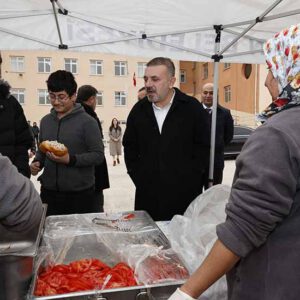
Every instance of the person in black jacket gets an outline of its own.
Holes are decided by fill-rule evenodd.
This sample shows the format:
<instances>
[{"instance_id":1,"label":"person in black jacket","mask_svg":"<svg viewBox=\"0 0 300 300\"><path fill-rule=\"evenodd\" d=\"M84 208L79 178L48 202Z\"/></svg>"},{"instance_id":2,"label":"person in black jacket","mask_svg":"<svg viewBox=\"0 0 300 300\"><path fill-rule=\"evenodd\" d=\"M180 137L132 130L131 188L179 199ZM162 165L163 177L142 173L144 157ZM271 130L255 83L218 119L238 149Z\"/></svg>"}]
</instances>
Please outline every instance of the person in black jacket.
<instances>
[{"instance_id":1,"label":"person in black jacket","mask_svg":"<svg viewBox=\"0 0 300 300\"><path fill-rule=\"evenodd\" d=\"M220 184L222 183L223 176L224 162L224 147L232 140L233 136L233 119L229 109L227 109L218 104L217 107L216 134L215 132L215 147L214 168L213 185ZM211 131L211 119L212 115L213 93L213 89L214 87L212 83L207 83L203 85L201 97L202 99L202 104L205 110L208 123L208 131L210 137ZM203 177L203 186L206 190L209 186L209 162L208 160Z\"/></svg>"},{"instance_id":2,"label":"person in black jacket","mask_svg":"<svg viewBox=\"0 0 300 300\"><path fill-rule=\"evenodd\" d=\"M132 109L127 120L127 125L123 139L123 143L127 170L136 187L135 210L146 210L154 220L169 220L176 214L183 214L188 206L201 192L203 171L208 157L206 125L205 111L198 100L183 93L178 89L174 87L175 79L175 66L169 58L157 57L148 62L145 72L144 81L147 93L147 97L137 102Z\"/></svg>"},{"instance_id":3,"label":"person in black jacket","mask_svg":"<svg viewBox=\"0 0 300 300\"><path fill-rule=\"evenodd\" d=\"M32 147L33 139L22 108L17 99L10 94L10 85L5 80L0 80L0 152L3 156L7 156L16 167L20 173L29 178L30 176L29 159L28 150Z\"/></svg>"},{"instance_id":4,"label":"person in black jacket","mask_svg":"<svg viewBox=\"0 0 300 300\"><path fill-rule=\"evenodd\" d=\"M98 124L101 134L103 140L103 132L102 128L101 123L95 111L96 105L96 101L97 89L90 85L83 85L78 89L76 102L81 103L86 112L96 120ZM95 191L96 195L100 202L101 212L105 211L103 207L104 205L104 199L103 190L110 187L109 180L107 165L105 157L104 156L104 161L99 165L95 167Z\"/></svg>"}]
</instances>

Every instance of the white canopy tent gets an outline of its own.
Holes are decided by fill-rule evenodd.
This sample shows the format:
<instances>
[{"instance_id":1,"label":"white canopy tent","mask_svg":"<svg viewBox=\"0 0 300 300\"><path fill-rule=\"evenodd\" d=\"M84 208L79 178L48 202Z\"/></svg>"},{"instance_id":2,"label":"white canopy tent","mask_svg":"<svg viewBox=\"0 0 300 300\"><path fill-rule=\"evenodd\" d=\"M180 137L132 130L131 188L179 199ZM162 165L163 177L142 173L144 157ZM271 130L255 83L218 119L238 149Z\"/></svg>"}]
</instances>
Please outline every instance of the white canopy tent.
<instances>
[{"instance_id":1,"label":"white canopy tent","mask_svg":"<svg viewBox=\"0 0 300 300\"><path fill-rule=\"evenodd\" d=\"M1 5L0 18L0 50L33 49L53 50L58 49L67 50L100 52L149 57L164 56L177 60L202 61L214 61L214 83L215 89L213 107L210 166L210 179L213 174L217 100L218 66L219 61L242 63L263 63L262 44L280 30L293 24L299 23L300 5L300 0L151 0L85 0L0 0Z\"/></svg>"}]
</instances>

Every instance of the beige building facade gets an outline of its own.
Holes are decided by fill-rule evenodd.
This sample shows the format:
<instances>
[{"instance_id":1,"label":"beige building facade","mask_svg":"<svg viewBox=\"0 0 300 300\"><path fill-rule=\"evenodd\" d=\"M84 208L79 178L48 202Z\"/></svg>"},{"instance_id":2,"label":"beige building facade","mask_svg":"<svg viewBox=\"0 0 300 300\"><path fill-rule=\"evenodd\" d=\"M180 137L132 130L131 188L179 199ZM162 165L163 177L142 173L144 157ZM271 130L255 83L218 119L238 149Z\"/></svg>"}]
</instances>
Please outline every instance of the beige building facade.
<instances>
[{"instance_id":1,"label":"beige building facade","mask_svg":"<svg viewBox=\"0 0 300 300\"><path fill-rule=\"evenodd\" d=\"M136 102L138 89L144 85L143 77L146 64L149 58L114 55L100 53L60 51L1 51L2 60L1 71L2 78L8 81L12 87L12 92L22 105L27 119L38 124L43 116L50 112L51 106L47 98L47 92L46 81L50 73L60 69L69 70L74 74L78 87L85 84L93 85L98 91L96 111L102 123L105 139L112 119L116 116L124 130L127 117L131 109ZM219 63L219 103L231 110L235 124L256 127L255 115L269 104L270 97L264 83L267 71L264 65L232 64ZM213 82L213 63L206 63L182 61L174 61L176 69L176 86L186 93L201 100L201 90L204 83ZM133 77L137 83L135 87Z\"/></svg>"},{"instance_id":2,"label":"beige building facade","mask_svg":"<svg viewBox=\"0 0 300 300\"><path fill-rule=\"evenodd\" d=\"M51 106L47 98L47 92L46 81L50 73L60 69L71 71L74 75L79 88L80 85L88 84L94 86L98 91L96 111L102 123L105 139L107 139L107 132L113 118L115 117L121 122L121 126L124 128L128 114L137 100L137 95L138 89L144 85L143 77L146 64L150 58L122 56L96 53L61 51L1 51L2 61L1 72L4 79L8 81L12 88L11 92L19 101L22 105L27 119L38 124L43 116L50 112ZM177 72L177 78L179 73L179 62L174 61ZM136 81L136 86L134 86L134 76Z\"/></svg>"}]
</instances>

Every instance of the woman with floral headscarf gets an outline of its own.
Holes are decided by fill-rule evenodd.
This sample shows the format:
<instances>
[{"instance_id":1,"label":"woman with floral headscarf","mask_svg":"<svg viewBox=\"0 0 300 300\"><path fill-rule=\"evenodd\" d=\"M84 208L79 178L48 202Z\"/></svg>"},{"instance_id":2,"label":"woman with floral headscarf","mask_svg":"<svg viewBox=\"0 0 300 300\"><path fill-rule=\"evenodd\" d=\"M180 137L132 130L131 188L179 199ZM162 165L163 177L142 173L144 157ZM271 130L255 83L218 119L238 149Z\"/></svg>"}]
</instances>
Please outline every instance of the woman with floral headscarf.
<instances>
[{"instance_id":1,"label":"woman with floral headscarf","mask_svg":"<svg viewBox=\"0 0 300 300\"><path fill-rule=\"evenodd\" d=\"M300 140L300 24L284 30L277 34L265 44L264 50L269 70L265 83L272 97L273 103L259 116L265 123L254 131L248 140L236 162L236 171L229 200L226 209L227 218L225 222L217 226L217 234L218 238L211 251L202 264L184 285L171 296L169 300L195 299L200 295L222 275L227 274L228 294L228 300L280 300L284 299L295 300L300 298Z\"/></svg>"}]
</instances>

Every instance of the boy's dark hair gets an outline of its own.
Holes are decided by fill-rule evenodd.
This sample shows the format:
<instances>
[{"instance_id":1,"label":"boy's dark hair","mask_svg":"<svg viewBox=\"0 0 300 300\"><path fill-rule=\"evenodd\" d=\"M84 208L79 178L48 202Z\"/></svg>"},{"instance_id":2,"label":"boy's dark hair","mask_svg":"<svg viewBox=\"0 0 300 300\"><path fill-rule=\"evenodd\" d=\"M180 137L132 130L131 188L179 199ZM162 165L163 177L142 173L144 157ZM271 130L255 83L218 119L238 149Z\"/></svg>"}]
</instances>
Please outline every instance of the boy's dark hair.
<instances>
[{"instance_id":1,"label":"boy's dark hair","mask_svg":"<svg viewBox=\"0 0 300 300\"><path fill-rule=\"evenodd\" d=\"M58 70L58 71L51 73L47 81L46 80L47 84L48 91L55 92L65 91L69 96L71 96L75 94L77 89L77 84L74 77L72 73L64 70Z\"/></svg>"},{"instance_id":2,"label":"boy's dark hair","mask_svg":"<svg viewBox=\"0 0 300 300\"><path fill-rule=\"evenodd\" d=\"M156 66L163 65L167 67L169 73L173 78L175 75L175 66L173 62L170 58L164 57L156 57L149 61L146 65L147 67L152 66Z\"/></svg>"},{"instance_id":3,"label":"boy's dark hair","mask_svg":"<svg viewBox=\"0 0 300 300\"><path fill-rule=\"evenodd\" d=\"M84 85L80 87L77 92L77 98L76 102L80 103L83 102L87 101L91 96L96 96L98 92L97 89L90 85Z\"/></svg>"}]
</instances>

